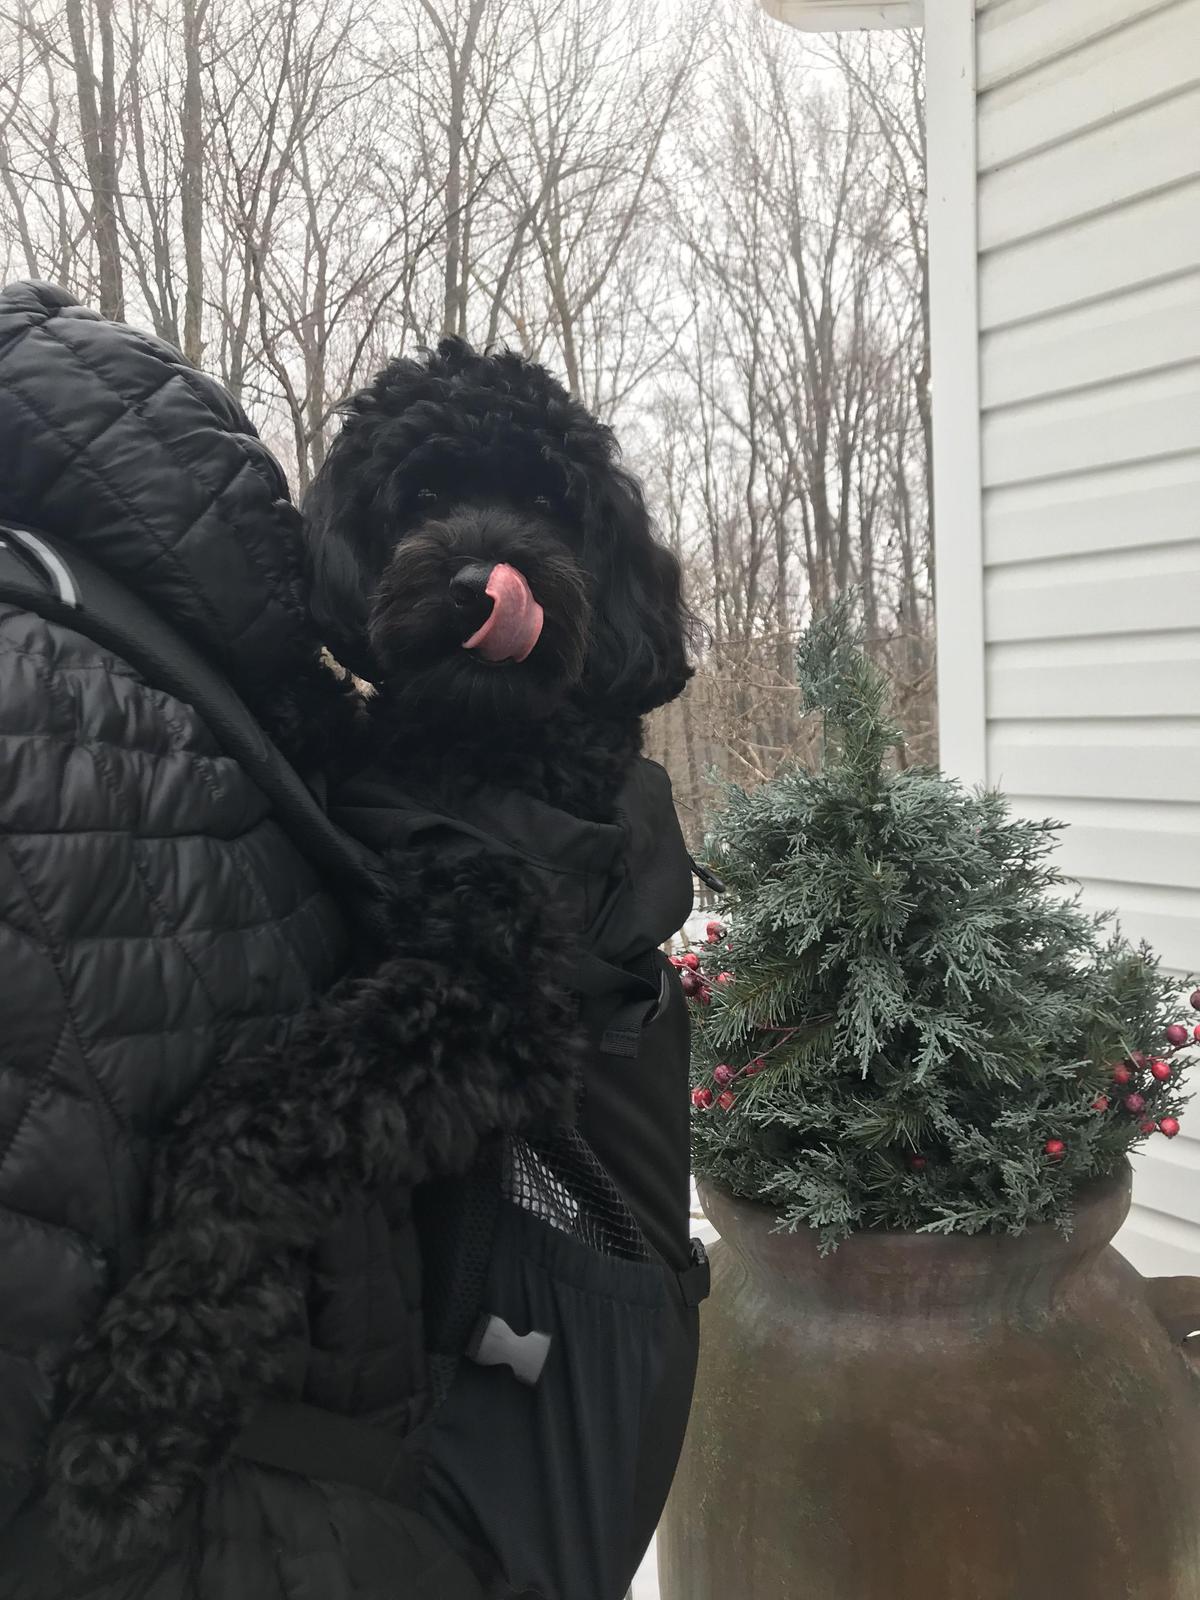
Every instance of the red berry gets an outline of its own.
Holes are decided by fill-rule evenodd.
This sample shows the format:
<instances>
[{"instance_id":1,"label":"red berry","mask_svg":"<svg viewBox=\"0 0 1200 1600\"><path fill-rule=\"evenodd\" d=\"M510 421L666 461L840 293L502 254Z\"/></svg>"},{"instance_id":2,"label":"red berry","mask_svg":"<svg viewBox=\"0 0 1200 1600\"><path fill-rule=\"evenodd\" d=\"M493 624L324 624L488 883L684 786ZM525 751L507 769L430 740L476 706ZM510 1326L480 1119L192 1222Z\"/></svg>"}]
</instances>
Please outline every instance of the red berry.
<instances>
[{"instance_id":1,"label":"red berry","mask_svg":"<svg viewBox=\"0 0 1200 1600\"><path fill-rule=\"evenodd\" d=\"M724 1087L732 1083L736 1075L730 1066L723 1064L716 1067L713 1074L714 1081L720 1086Z\"/></svg>"},{"instance_id":2,"label":"red berry","mask_svg":"<svg viewBox=\"0 0 1200 1600\"><path fill-rule=\"evenodd\" d=\"M1152 1134L1158 1129L1159 1124L1152 1119L1148 1119L1142 1121L1139 1125L1140 1132L1147 1135Z\"/></svg>"},{"instance_id":3,"label":"red berry","mask_svg":"<svg viewBox=\"0 0 1200 1600\"><path fill-rule=\"evenodd\" d=\"M1140 1114L1145 1108L1146 1102L1142 1095L1135 1093L1125 1097L1123 1103L1126 1110L1132 1114Z\"/></svg>"},{"instance_id":4,"label":"red berry","mask_svg":"<svg viewBox=\"0 0 1200 1600\"><path fill-rule=\"evenodd\" d=\"M718 1096L717 1103L721 1109L727 1112L733 1107L736 1098L734 1094L731 1090L726 1089Z\"/></svg>"},{"instance_id":5,"label":"red berry","mask_svg":"<svg viewBox=\"0 0 1200 1600\"><path fill-rule=\"evenodd\" d=\"M1190 995L1190 1003L1193 1008L1200 1011L1200 987Z\"/></svg>"},{"instance_id":6,"label":"red berry","mask_svg":"<svg viewBox=\"0 0 1200 1600\"><path fill-rule=\"evenodd\" d=\"M744 1070L745 1075L750 1076L756 1075L764 1069L765 1065L764 1059L760 1057L747 1064Z\"/></svg>"},{"instance_id":7,"label":"red berry","mask_svg":"<svg viewBox=\"0 0 1200 1600\"><path fill-rule=\"evenodd\" d=\"M710 919L706 924L706 934L711 940L715 937L723 937L726 931L722 922L717 919Z\"/></svg>"},{"instance_id":8,"label":"red berry","mask_svg":"<svg viewBox=\"0 0 1200 1600\"><path fill-rule=\"evenodd\" d=\"M915 1172L921 1172L925 1170L927 1165L927 1158L921 1155L913 1154L908 1159L908 1163L911 1169Z\"/></svg>"},{"instance_id":9,"label":"red berry","mask_svg":"<svg viewBox=\"0 0 1200 1600\"><path fill-rule=\"evenodd\" d=\"M1188 1041L1188 1031L1185 1025L1177 1023L1167 1027L1165 1034L1167 1042L1175 1047L1183 1047Z\"/></svg>"},{"instance_id":10,"label":"red berry","mask_svg":"<svg viewBox=\"0 0 1200 1600\"><path fill-rule=\"evenodd\" d=\"M1047 1156L1055 1160L1061 1159L1066 1154L1066 1146L1063 1140L1055 1139L1050 1139L1045 1142L1044 1149Z\"/></svg>"},{"instance_id":11,"label":"red berry","mask_svg":"<svg viewBox=\"0 0 1200 1600\"><path fill-rule=\"evenodd\" d=\"M1145 1068L1148 1064L1149 1058L1144 1052L1138 1051L1133 1051L1130 1058L1135 1068Z\"/></svg>"},{"instance_id":12,"label":"red berry","mask_svg":"<svg viewBox=\"0 0 1200 1600\"><path fill-rule=\"evenodd\" d=\"M700 964L698 956L693 952L687 952L680 958L682 966L690 970L694 971L698 969Z\"/></svg>"},{"instance_id":13,"label":"red berry","mask_svg":"<svg viewBox=\"0 0 1200 1600\"><path fill-rule=\"evenodd\" d=\"M1110 1104L1109 1098L1105 1095L1099 1095L1092 1103L1092 1109L1101 1112L1108 1111Z\"/></svg>"},{"instance_id":14,"label":"red berry","mask_svg":"<svg viewBox=\"0 0 1200 1600\"><path fill-rule=\"evenodd\" d=\"M1150 1062L1150 1070L1155 1079L1162 1082L1167 1081L1172 1075L1172 1066L1164 1060L1156 1059Z\"/></svg>"},{"instance_id":15,"label":"red berry","mask_svg":"<svg viewBox=\"0 0 1200 1600\"><path fill-rule=\"evenodd\" d=\"M681 973L681 985L685 995L691 997L697 996L702 988L702 982L698 975L692 970L685 968Z\"/></svg>"},{"instance_id":16,"label":"red berry","mask_svg":"<svg viewBox=\"0 0 1200 1600\"><path fill-rule=\"evenodd\" d=\"M692 1103L697 1109L706 1110L713 1104L714 1097L712 1091L706 1087L701 1087L694 1090L691 1097Z\"/></svg>"},{"instance_id":17,"label":"red berry","mask_svg":"<svg viewBox=\"0 0 1200 1600\"><path fill-rule=\"evenodd\" d=\"M1132 1082L1134 1077L1133 1071L1127 1064L1121 1063L1114 1068L1112 1074L1114 1082L1120 1085L1126 1085Z\"/></svg>"},{"instance_id":18,"label":"red berry","mask_svg":"<svg viewBox=\"0 0 1200 1600\"><path fill-rule=\"evenodd\" d=\"M718 974L716 978L716 983L723 986L732 983L734 980L733 974L726 971Z\"/></svg>"},{"instance_id":19,"label":"red berry","mask_svg":"<svg viewBox=\"0 0 1200 1600\"><path fill-rule=\"evenodd\" d=\"M707 1006L711 1003L711 991L707 984L700 983L695 994L695 998L700 1005Z\"/></svg>"},{"instance_id":20,"label":"red berry","mask_svg":"<svg viewBox=\"0 0 1200 1600\"><path fill-rule=\"evenodd\" d=\"M1196 1042L1200 1044L1200 1024L1197 1024L1194 1029L1193 1037Z\"/></svg>"},{"instance_id":21,"label":"red berry","mask_svg":"<svg viewBox=\"0 0 1200 1600\"><path fill-rule=\"evenodd\" d=\"M1170 1139L1175 1137L1180 1132L1180 1125L1177 1119L1173 1117L1165 1117L1160 1120L1159 1127L1161 1133Z\"/></svg>"}]
</instances>

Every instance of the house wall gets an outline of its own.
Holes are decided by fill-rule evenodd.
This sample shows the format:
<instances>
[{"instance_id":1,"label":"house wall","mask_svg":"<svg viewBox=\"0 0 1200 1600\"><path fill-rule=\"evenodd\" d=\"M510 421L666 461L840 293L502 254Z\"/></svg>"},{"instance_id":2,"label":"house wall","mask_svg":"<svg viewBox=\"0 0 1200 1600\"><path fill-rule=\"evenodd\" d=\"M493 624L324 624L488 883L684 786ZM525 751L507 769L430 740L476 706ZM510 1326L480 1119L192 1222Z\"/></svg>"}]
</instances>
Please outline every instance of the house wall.
<instances>
[{"instance_id":1,"label":"house wall","mask_svg":"<svg viewBox=\"0 0 1200 1600\"><path fill-rule=\"evenodd\" d=\"M929 0L927 9L937 482L943 752L948 766L1005 789L1021 812L1068 822L1060 858L1092 907L1117 909L1128 934L1150 940L1173 970L1200 969L1200 0L978 0L972 33L970 0ZM1158 1139L1138 1167L1135 1213L1121 1243L1145 1271L1200 1271L1200 1110L1174 1144Z\"/></svg>"}]
</instances>

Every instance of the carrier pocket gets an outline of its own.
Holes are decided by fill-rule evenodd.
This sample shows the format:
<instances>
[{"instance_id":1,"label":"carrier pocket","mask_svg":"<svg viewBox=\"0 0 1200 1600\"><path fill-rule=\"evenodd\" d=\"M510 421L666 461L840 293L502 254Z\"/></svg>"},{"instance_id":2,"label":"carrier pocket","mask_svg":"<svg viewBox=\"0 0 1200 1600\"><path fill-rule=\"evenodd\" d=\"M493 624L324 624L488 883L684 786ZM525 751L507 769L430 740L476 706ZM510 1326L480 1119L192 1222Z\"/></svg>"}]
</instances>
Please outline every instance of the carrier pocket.
<instances>
[{"instance_id":1,"label":"carrier pocket","mask_svg":"<svg viewBox=\"0 0 1200 1600\"><path fill-rule=\"evenodd\" d=\"M476 1357L462 1362L425 1441L425 1510L451 1532L468 1528L490 1548L511 1590L555 1600L620 1600L640 1555L631 1535L631 1514L644 1437L677 1323L676 1299L668 1270L650 1258L635 1222L578 1135L563 1135L550 1146L511 1142L482 1315L471 1347Z\"/></svg>"}]
</instances>

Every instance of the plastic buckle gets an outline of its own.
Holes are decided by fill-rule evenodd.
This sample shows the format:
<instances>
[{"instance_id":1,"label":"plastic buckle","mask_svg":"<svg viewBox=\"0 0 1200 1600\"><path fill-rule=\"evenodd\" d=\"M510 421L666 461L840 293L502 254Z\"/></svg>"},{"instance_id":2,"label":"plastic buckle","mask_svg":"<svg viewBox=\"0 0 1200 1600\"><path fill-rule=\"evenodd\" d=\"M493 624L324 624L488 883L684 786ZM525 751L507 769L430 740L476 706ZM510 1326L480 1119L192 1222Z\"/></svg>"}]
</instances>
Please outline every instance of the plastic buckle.
<instances>
[{"instance_id":1,"label":"plastic buckle","mask_svg":"<svg viewBox=\"0 0 1200 1600\"><path fill-rule=\"evenodd\" d=\"M486 1313L480 1320L467 1347L466 1354L469 1359L481 1366L508 1365L520 1382L535 1387L542 1375L551 1345L551 1336L535 1330L523 1335L518 1335L502 1317Z\"/></svg>"}]
</instances>

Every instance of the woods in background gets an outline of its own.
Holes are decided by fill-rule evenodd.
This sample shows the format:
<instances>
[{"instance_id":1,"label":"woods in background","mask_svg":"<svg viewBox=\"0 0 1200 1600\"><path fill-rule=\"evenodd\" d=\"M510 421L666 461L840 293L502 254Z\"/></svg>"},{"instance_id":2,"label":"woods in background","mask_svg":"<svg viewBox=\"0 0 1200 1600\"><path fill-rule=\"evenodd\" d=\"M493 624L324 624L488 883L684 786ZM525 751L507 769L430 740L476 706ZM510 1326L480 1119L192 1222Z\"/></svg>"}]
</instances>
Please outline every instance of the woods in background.
<instances>
[{"instance_id":1,"label":"woods in background","mask_svg":"<svg viewBox=\"0 0 1200 1600\"><path fill-rule=\"evenodd\" d=\"M616 427L664 532L686 565L692 602L705 625L698 678L686 698L655 720L652 751L671 768L689 835L699 838L713 770L754 785L805 746L791 667L795 642L811 611L852 585L861 592L869 640L892 675L915 757L934 755L928 316L920 36L800 36L764 19L748 0L276 0L0 0L0 263L6 275L56 280L109 315L147 324L221 379L242 401L303 492L337 426L336 403L388 356L431 342L442 330L510 344L554 367L583 400Z\"/></svg>"}]
</instances>

